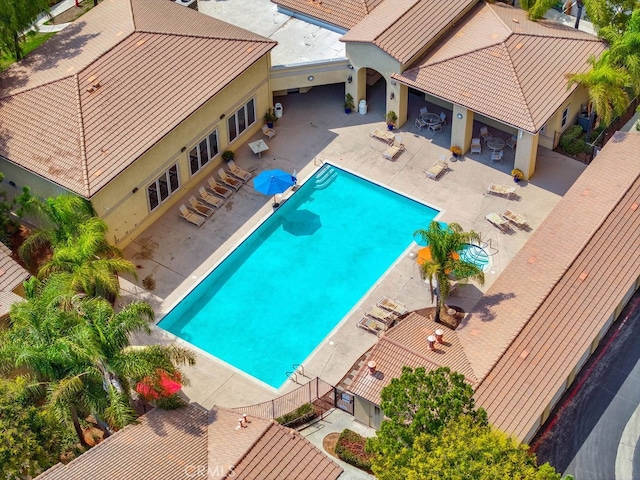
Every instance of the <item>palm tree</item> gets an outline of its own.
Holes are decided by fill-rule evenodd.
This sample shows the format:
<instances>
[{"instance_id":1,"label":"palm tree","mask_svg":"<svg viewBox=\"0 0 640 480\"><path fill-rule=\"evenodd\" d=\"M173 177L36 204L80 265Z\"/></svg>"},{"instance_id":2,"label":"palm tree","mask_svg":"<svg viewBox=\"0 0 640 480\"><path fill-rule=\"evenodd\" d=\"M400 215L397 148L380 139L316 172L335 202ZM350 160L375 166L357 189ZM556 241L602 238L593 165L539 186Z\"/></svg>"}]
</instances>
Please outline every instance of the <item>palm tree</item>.
<instances>
[{"instance_id":1,"label":"palm tree","mask_svg":"<svg viewBox=\"0 0 640 480\"><path fill-rule=\"evenodd\" d=\"M34 216L43 224L41 228L35 231L28 237L20 248L19 253L22 258L29 266L32 254L39 248L46 247L53 249L58 245L66 243L71 239L79 236L81 224L94 217L94 211L89 201L69 193L57 196L49 198L45 201L35 196L25 196L22 205L23 212Z\"/></svg>"},{"instance_id":2,"label":"palm tree","mask_svg":"<svg viewBox=\"0 0 640 480\"><path fill-rule=\"evenodd\" d=\"M568 74L568 87L577 84L587 88L589 96L588 112L596 112L606 124L624 112L629 102L629 97L626 89L632 84L629 74L625 69L610 62L610 52L606 51L596 60L594 56L589 59L592 69L585 73Z\"/></svg>"},{"instance_id":3,"label":"palm tree","mask_svg":"<svg viewBox=\"0 0 640 480\"><path fill-rule=\"evenodd\" d=\"M481 269L474 264L461 259L457 253L461 251L465 243L480 242L480 236L474 231L465 232L459 224L451 223L443 228L437 221L433 221L426 230L422 229L415 232L413 236L418 236L430 247L432 259L423 263L421 271L422 278L429 280L432 301L435 292L436 300L436 308L434 322L440 323L441 310L444 308L450 292L451 286L448 274L453 274L462 282L473 280L477 281L480 285L484 284L484 275ZM436 284L435 289L433 283L434 279Z\"/></svg>"},{"instance_id":4,"label":"palm tree","mask_svg":"<svg viewBox=\"0 0 640 480\"><path fill-rule=\"evenodd\" d=\"M86 220L79 225L77 235L55 246L52 256L47 263L40 268L38 275L39 279L44 279L55 273L66 272L70 274L69 280L74 291L84 293L90 296L100 296L113 302L119 292L118 274L125 273L136 275L136 266L131 262L121 257L120 251L108 243L106 239L107 225L100 219L95 216Z\"/></svg>"}]
</instances>

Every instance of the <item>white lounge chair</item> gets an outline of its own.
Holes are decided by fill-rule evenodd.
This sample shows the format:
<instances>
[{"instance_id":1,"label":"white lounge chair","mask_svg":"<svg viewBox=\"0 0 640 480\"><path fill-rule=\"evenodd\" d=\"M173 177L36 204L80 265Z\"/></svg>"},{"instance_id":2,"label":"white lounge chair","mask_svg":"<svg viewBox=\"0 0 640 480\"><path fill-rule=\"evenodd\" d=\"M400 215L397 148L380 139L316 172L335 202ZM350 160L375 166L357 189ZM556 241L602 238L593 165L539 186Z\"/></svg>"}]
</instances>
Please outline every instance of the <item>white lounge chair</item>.
<instances>
[{"instance_id":1,"label":"white lounge chair","mask_svg":"<svg viewBox=\"0 0 640 480\"><path fill-rule=\"evenodd\" d=\"M215 212L215 209L209 206L203 202L196 199L192 194L188 199L189 204L187 208L195 213L202 215L208 218Z\"/></svg>"},{"instance_id":2,"label":"white lounge chair","mask_svg":"<svg viewBox=\"0 0 640 480\"><path fill-rule=\"evenodd\" d=\"M213 177L209 177L207 180L209 187L208 189L210 193L217 195L225 199L229 198L233 194L233 190L230 189L220 183Z\"/></svg>"},{"instance_id":3,"label":"white lounge chair","mask_svg":"<svg viewBox=\"0 0 640 480\"><path fill-rule=\"evenodd\" d=\"M393 160L404 150L404 146L402 142L402 137L396 134L395 139L388 149L383 152L383 157L389 160Z\"/></svg>"},{"instance_id":4,"label":"white lounge chair","mask_svg":"<svg viewBox=\"0 0 640 480\"><path fill-rule=\"evenodd\" d=\"M376 129L369 135L388 144L390 144L394 141L395 137L395 136L391 131L382 129Z\"/></svg>"},{"instance_id":5,"label":"white lounge chair","mask_svg":"<svg viewBox=\"0 0 640 480\"><path fill-rule=\"evenodd\" d=\"M405 315L408 311L405 305L389 298L384 296L377 302L377 306L390 311L398 315Z\"/></svg>"},{"instance_id":6,"label":"white lounge chair","mask_svg":"<svg viewBox=\"0 0 640 480\"><path fill-rule=\"evenodd\" d=\"M386 324L375 319L370 317L365 316L358 321L357 327L362 328L378 336L387 329Z\"/></svg>"},{"instance_id":7,"label":"white lounge chair","mask_svg":"<svg viewBox=\"0 0 640 480\"><path fill-rule=\"evenodd\" d=\"M519 228L524 229L528 227L528 224L525 217L510 210L505 210L501 215L504 219L509 221Z\"/></svg>"},{"instance_id":8,"label":"white lounge chair","mask_svg":"<svg viewBox=\"0 0 640 480\"><path fill-rule=\"evenodd\" d=\"M371 317L379 321L385 323L389 327L391 327L394 321L397 319L398 315L393 312L380 307L376 305L370 307L366 314Z\"/></svg>"},{"instance_id":9,"label":"white lounge chair","mask_svg":"<svg viewBox=\"0 0 640 480\"><path fill-rule=\"evenodd\" d=\"M480 138L472 138L470 153L473 154L475 153L480 154L482 153L482 149L481 142Z\"/></svg>"},{"instance_id":10,"label":"white lounge chair","mask_svg":"<svg viewBox=\"0 0 640 480\"><path fill-rule=\"evenodd\" d=\"M487 193L505 197L511 199L515 197L515 187L511 187L503 185L495 184L490 184L487 188Z\"/></svg>"},{"instance_id":11,"label":"white lounge chair","mask_svg":"<svg viewBox=\"0 0 640 480\"><path fill-rule=\"evenodd\" d=\"M266 125L263 125L262 129L262 133L270 139L271 139L276 135L276 131L274 129L270 128Z\"/></svg>"},{"instance_id":12,"label":"white lounge chair","mask_svg":"<svg viewBox=\"0 0 640 480\"><path fill-rule=\"evenodd\" d=\"M244 182L231 176L225 172L223 168L218 168L218 174L222 182L232 188L236 191L240 189Z\"/></svg>"},{"instance_id":13,"label":"white lounge chair","mask_svg":"<svg viewBox=\"0 0 640 480\"><path fill-rule=\"evenodd\" d=\"M228 168L228 172L234 176L246 182L252 177L251 173L239 167L231 159L227 164Z\"/></svg>"},{"instance_id":14,"label":"white lounge chair","mask_svg":"<svg viewBox=\"0 0 640 480\"><path fill-rule=\"evenodd\" d=\"M425 172L427 177L436 180L443 173L448 169L448 165L443 159L439 160L431 167Z\"/></svg>"},{"instance_id":15,"label":"white lounge chair","mask_svg":"<svg viewBox=\"0 0 640 480\"><path fill-rule=\"evenodd\" d=\"M509 229L509 222L496 213L492 212L485 216L486 220L497 228L502 232L500 233L506 233Z\"/></svg>"},{"instance_id":16,"label":"white lounge chair","mask_svg":"<svg viewBox=\"0 0 640 480\"><path fill-rule=\"evenodd\" d=\"M199 228L205 222L206 218L191 211L187 209L187 207L183 204L179 206L180 216L189 222L195 225Z\"/></svg>"},{"instance_id":17,"label":"white lounge chair","mask_svg":"<svg viewBox=\"0 0 640 480\"><path fill-rule=\"evenodd\" d=\"M220 208L223 203L223 199L212 194L203 187L201 186L198 190L200 196L200 200L209 205L216 208Z\"/></svg>"}]
</instances>

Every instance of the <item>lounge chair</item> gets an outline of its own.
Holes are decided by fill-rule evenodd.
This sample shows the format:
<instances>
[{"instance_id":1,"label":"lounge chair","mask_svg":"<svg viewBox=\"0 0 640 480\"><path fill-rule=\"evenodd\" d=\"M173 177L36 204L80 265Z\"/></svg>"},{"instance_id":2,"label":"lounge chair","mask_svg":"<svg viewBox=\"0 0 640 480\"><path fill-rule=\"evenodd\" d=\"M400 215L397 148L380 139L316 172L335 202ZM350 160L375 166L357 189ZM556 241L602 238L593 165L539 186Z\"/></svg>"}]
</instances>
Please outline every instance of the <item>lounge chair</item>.
<instances>
[{"instance_id":1,"label":"lounge chair","mask_svg":"<svg viewBox=\"0 0 640 480\"><path fill-rule=\"evenodd\" d=\"M405 148L402 142L402 138L400 135L396 135L394 140L392 144L391 144L389 148L383 152L383 157L389 160L394 160Z\"/></svg>"},{"instance_id":2,"label":"lounge chair","mask_svg":"<svg viewBox=\"0 0 640 480\"><path fill-rule=\"evenodd\" d=\"M223 168L218 168L218 174L222 182L226 185L232 188L237 191L242 187L243 183L242 181L231 176L225 172Z\"/></svg>"},{"instance_id":3,"label":"lounge chair","mask_svg":"<svg viewBox=\"0 0 640 480\"><path fill-rule=\"evenodd\" d=\"M203 187L201 186L198 190L200 196L200 200L209 205L216 208L220 208L224 200L212 194Z\"/></svg>"},{"instance_id":4,"label":"lounge chair","mask_svg":"<svg viewBox=\"0 0 640 480\"><path fill-rule=\"evenodd\" d=\"M493 136L488 130L488 127L484 126L480 128L480 136L485 143L490 139L494 137Z\"/></svg>"},{"instance_id":5,"label":"lounge chair","mask_svg":"<svg viewBox=\"0 0 640 480\"><path fill-rule=\"evenodd\" d=\"M397 318L397 314L388 310L382 308L376 305L370 307L366 314L371 317L379 321L384 323L390 327Z\"/></svg>"},{"instance_id":6,"label":"lounge chair","mask_svg":"<svg viewBox=\"0 0 640 480\"><path fill-rule=\"evenodd\" d=\"M425 172L427 177L435 180L443 173L448 169L448 164L442 159L435 162L433 166L431 167Z\"/></svg>"},{"instance_id":7,"label":"lounge chair","mask_svg":"<svg viewBox=\"0 0 640 480\"><path fill-rule=\"evenodd\" d=\"M187 209L187 208L183 203L179 208L180 212L180 216L189 222L195 225L199 228L205 222L206 218L191 211Z\"/></svg>"},{"instance_id":8,"label":"lounge chair","mask_svg":"<svg viewBox=\"0 0 640 480\"><path fill-rule=\"evenodd\" d=\"M266 125L263 125L262 129L262 133L269 139L271 139L276 135L276 131L274 129L270 128Z\"/></svg>"},{"instance_id":9,"label":"lounge chair","mask_svg":"<svg viewBox=\"0 0 640 480\"><path fill-rule=\"evenodd\" d=\"M203 202L196 199L192 194L188 199L189 204L187 208L195 213L202 215L208 218L215 212L215 209L209 206Z\"/></svg>"},{"instance_id":10,"label":"lounge chair","mask_svg":"<svg viewBox=\"0 0 640 480\"><path fill-rule=\"evenodd\" d=\"M497 228L502 232L500 233L506 233L509 229L509 222L496 213L492 212L485 216L486 220Z\"/></svg>"},{"instance_id":11,"label":"lounge chair","mask_svg":"<svg viewBox=\"0 0 640 480\"><path fill-rule=\"evenodd\" d=\"M515 196L515 187L511 187L503 185L495 184L490 184L487 188L487 193L505 197L512 200Z\"/></svg>"},{"instance_id":12,"label":"lounge chair","mask_svg":"<svg viewBox=\"0 0 640 480\"><path fill-rule=\"evenodd\" d=\"M480 154L482 153L482 149L481 142L480 138L472 138L471 146L471 150L470 153L473 154L475 153Z\"/></svg>"},{"instance_id":13,"label":"lounge chair","mask_svg":"<svg viewBox=\"0 0 640 480\"><path fill-rule=\"evenodd\" d=\"M239 178L245 182L249 180L252 176L251 173L237 166L233 161L234 160L230 160L227 164L230 173L235 176Z\"/></svg>"},{"instance_id":14,"label":"lounge chair","mask_svg":"<svg viewBox=\"0 0 640 480\"><path fill-rule=\"evenodd\" d=\"M395 138L395 136L391 131L382 129L376 129L369 135L388 144L392 144Z\"/></svg>"},{"instance_id":15,"label":"lounge chair","mask_svg":"<svg viewBox=\"0 0 640 480\"><path fill-rule=\"evenodd\" d=\"M377 320L373 318L365 316L358 321L357 327L362 328L378 336L388 328L384 323Z\"/></svg>"},{"instance_id":16,"label":"lounge chair","mask_svg":"<svg viewBox=\"0 0 640 480\"><path fill-rule=\"evenodd\" d=\"M500 215L505 219L512 223L520 229L524 229L528 227L528 224L525 218L521 215L514 212L510 210L506 210Z\"/></svg>"},{"instance_id":17,"label":"lounge chair","mask_svg":"<svg viewBox=\"0 0 640 480\"><path fill-rule=\"evenodd\" d=\"M390 311L398 315L403 315L408 312L406 306L400 303L385 296L384 296L377 302L377 306Z\"/></svg>"},{"instance_id":18,"label":"lounge chair","mask_svg":"<svg viewBox=\"0 0 640 480\"><path fill-rule=\"evenodd\" d=\"M208 190L213 194L217 195L225 199L229 198L233 194L233 190L230 189L220 183L213 177L209 177L207 180L209 186Z\"/></svg>"}]
</instances>

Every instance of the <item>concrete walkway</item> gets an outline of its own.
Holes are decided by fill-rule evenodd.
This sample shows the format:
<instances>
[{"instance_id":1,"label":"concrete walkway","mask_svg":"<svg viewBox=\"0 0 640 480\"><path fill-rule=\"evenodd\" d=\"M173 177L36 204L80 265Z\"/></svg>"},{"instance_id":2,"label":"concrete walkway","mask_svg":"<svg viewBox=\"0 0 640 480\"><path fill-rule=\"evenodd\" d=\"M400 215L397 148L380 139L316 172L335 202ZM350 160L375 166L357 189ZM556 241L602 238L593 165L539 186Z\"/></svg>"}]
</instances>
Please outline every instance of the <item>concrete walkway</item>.
<instances>
[{"instance_id":1,"label":"concrete walkway","mask_svg":"<svg viewBox=\"0 0 640 480\"><path fill-rule=\"evenodd\" d=\"M75 8L75 0L64 0L50 8L49 15L41 15L36 19L37 30L43 33L50 33L59 32L71 24L72 23L66 23L55 25L48 25L44 24L52 18L72 8Z\"/></svg>"}]
</instances>

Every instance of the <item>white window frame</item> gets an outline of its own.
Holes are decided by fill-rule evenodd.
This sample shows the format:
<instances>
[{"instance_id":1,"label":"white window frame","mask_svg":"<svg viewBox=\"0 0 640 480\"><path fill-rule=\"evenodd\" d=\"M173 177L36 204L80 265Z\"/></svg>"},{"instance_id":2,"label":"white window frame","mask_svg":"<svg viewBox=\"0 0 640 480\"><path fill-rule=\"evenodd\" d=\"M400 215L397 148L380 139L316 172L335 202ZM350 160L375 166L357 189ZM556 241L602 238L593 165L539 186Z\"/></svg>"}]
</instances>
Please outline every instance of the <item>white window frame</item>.
<instances>
[{"instance_id":1,"label":"white window frame","mask_svg":"<svg viewBox=\"0 0 640 480\"><path fill-rule=\"evenodd\" d=\"M159 176L157 177L155 181L148 185L146 189L147 199L150 212L154 211L174 194L180 187L180 178L178 164L175 163ZM166 197L162 198L162 190L161 186L163 179L166 183L167 187L167 193ZM151 191L155 191L157 203L154 207L152 204L151 197ZM170 176L173 169L175 172L175 177ZM176 181L174 186L171 181L174 177ZM155 186L155 190L151 190L154 188Z\"/></svg>"},{"instance_id":2,"label":"white window frame","mask_svg":"<svg viewBox=\"0 0 640 480\"><path fill-rule=\"evenodd\" d=\"M569 106L568 106L563 110L561 118L561 129L565 127L566 126L568 122L569 112Z\"/></svg>"},{"instance_id":3,"label":"white window frame","mask_svg":"<svg viewBox=\"0 0 640 480\"><path fill-rule=\"evenodd\" d=\"M215 129L197 143L187 154L190 174L192 177L196 174L208 163L219 154L219 141L218 130ZM195 159L197 162L197 168L193 171L192 155L195 151ZM206 155L202 156L201 145L205 142L207 150ZM215 135L215 145L212 145L211 137Z\"/></svg>"},{"instance_id":4,"label":"white window frame","mask_svg":"<svg viewBox=\"0 0 640 480\"><path fill-rule=\"evenodd\" d=\"M229 142L230 143L240 136L245 131L256 122L256 112L255 108L256 104L255 98L252 98L233 114L228 117L227 123ZM243 126L239 120L242 116L244 119L244 124Z\"/></svg>"}]
</instances>

